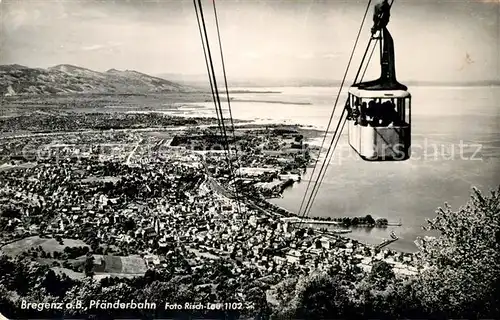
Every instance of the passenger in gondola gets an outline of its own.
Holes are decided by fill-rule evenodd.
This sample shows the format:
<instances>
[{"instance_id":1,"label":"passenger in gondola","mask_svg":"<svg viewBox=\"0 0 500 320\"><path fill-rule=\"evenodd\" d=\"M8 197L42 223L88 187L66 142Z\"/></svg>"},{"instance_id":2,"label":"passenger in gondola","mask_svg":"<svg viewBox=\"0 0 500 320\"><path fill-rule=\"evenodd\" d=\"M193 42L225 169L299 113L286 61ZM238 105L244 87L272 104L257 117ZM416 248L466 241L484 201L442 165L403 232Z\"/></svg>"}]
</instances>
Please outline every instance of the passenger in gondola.
<instances>
[{"instance_id":1,"label":"passenger in gondola","mask_svg":"<svg viewBox=\"0 0 500 320\"><path fill-rule=\"evenodd\" d=\"M374 106L375 102L374 100L370 100L367 105L366 110L366 112L367 120L370 125L372 125L372 121L374 116L374 111L375 107Z\"/></svg>"},{"instance_id":2,"label":"passenger in gondola","mask_svg":"<svg viewBox=\"0 0 500 320\"><path fill-rule=\"evenodd\" d=\"M400 116L397 111L395 107L395 104L391 101L387 101L387 108L386 106L387 114L387 126L400 126L404 123L403 122L400 118Z\"/></svg>"},{"instance_id":3,"label":"passenger in gondola","mask_svg":"<svg viewBox=\"0 0 500 320\"><path fill-rule=\"evenodd\" d=\"M359 121L361 126L367 126L368 124L368 122L366 118L367 116L367 104L366 102L362 102L360 108L360 121Z\"/></svg>"},{"instance_id":4,"label":"passenger in gondola","mask_svg":"<svg viewBox=\"0 0 500 320\"><path fill-rule=\"evenodd\" d=\"M355 123L353 124L358 125L359 123L360 114L359 105L359 99L356 99L356 100L352 109L350 108L349 107L350 113L349 118L352 119L354 119Z\"/></svg>"},{"instance_id":5,"label":"passenger in gondola","mask_svg":"<svg viewBox=\"0 0 500 320\"><path fill-rule=\"evenodd\" d=\"M359 122L360 113L358 108L356 107L350 110L349 120L350 119L352 119L356 122L353 124L357 125Z\"/></svg>"},{"instance_id":6,"label":"passenger in gondola","mask_svg":"<svg viewBox=\"0 0 500 320\"><path fill-rule=\"evenodd\" d=\"M397 112L395 111L394 104L389 100L381 104L380 112L381 110L380 126L386 127L393 123L395 119L397 116Z\"/></svg>"},{"instance_id":7,"label":"passenger in gondola","mask_svg":"<svg viewBox=\"0 0 500 320\"><path fill-rule=\"evenodd\" d=\"M393 109L391 117L391 121L389 125L387 126L399 126L403 125L403 121L400 119L400 115L398 114L396 110Z\"/></svg>"},{"instance_id":8,"label":"passenger in gondola","mask_svg":"<svg viewBox=\"0 0 500 320\"><path fill-rule=\"evenodd\" d=\"M373 127L379 127L382 114L381 116L381 111L380 104L375 101L376 100L372 100L368 103L367 114L367 115L371 117L370 125Z\"/></svg>"}]
</instances>

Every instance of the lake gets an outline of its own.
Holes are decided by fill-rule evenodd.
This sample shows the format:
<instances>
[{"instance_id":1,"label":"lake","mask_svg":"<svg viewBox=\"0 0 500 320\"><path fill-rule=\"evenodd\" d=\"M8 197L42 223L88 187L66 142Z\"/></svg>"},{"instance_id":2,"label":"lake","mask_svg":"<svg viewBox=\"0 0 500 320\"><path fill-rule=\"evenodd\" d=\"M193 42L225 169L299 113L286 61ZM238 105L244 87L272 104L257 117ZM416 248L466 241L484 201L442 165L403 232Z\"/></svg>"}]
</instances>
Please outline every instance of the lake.
<instances>
[{"instance_id":1,"label":"lake","mask_svg":"<svg viewBox=\"0 0 500 320\"><path fill-rule=\"evenodd\" d=\"M358 158L347 144L347 127L341 138L311 211L311 216L334 217L371 215L375 217L383 217L393 222L401 222L403 226L384 229L356 229L349 236L366 243L378 243L389 236L390 231L394 231L400 239L388 247L396 250L415 251L414 239L425 234L421 227L425 224L426 220L435 216L435 210L447 202L455 209L466 203L474 185L484 192L499 185L500 179L500 109L498 103L500 87L413 87L408 89L412 94L412 158L402 162L366 162ZM278 88L232 88L236 90L274 91L278 93L246 93L230 94L234 100L231 104L234 119L309 125L322 129L326 128L338 89L325 87L282 87ZM286 190L283 198L271 200L275 203L290 210L297 212L305 192L312 170L308 170L301 182ZM196 109L191 105L184 105L181 109L187 114L215 116L213 103L198 103ZM347 95L343 91L336 111L340 111ZM337 112L333 122L333 128L341 112ZM312 143L321 144L321 138Z\"/></svg>"}]
</instances>

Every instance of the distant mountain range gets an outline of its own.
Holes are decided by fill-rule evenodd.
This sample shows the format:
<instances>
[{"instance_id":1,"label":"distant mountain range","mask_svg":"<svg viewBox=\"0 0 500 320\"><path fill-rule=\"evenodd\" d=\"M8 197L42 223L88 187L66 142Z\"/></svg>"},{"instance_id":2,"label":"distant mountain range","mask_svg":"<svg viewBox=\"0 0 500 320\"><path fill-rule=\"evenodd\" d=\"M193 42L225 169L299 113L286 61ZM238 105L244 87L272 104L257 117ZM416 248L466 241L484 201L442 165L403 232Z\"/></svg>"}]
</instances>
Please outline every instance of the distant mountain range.
<instances>
[{"instance_id":1,"label":"distant mountain range","mask_svg":"<svg viewBox=\"0 0 500 320\"><path fill-rule=\"evenodd\" d=\"M118 94L176 93L204 91L208 90L208 75L161 74L153 76L131 70L120 71L115 69L111 69L105 72L99 72L73 65L63 64L45 69L41 68L32 68L15 64L13 65L0 65L0 95L5 96L39 94L64 94L87 93ZM233 79L228 76L228 82L230 89L236 87L271 87L294 86L340 86L340 81L307 78L299 79ZM462 82L464 81L446 82L424 81L402 81L405 85L412 86L500 86L500 80L490 80L492 81ZM218 86L222 87L222 80Z\"/></svg>"},{"instance_id":2,"label":"distant mountain range","mask_svg":"<svg viewBox=\"0 0 500 320\"><path fill-rule=\"evenodd\" d=\"M131 94L186 92L196 91L193 88L161 78L152 76L131 70L119 71L121 70L111 69L105 72L99 72L76 66L65 64L54 66L46 69L40 68L31 68L19 65L0 65L0 93L2 96L36 94L55 94L88 93Z\"/></svg>"},{"instance_id":3,"label":"distant mountain range","mask_svg":"<svg viewBox=\"0 0 500 320\"><path fill-rule=\"evenodd\" d=\"M237 78L235 79L228 75L228 83L230 87L296 87L306 87L310 86L319 87L333 87L338 86L342 83L340 80L318 79L305 77L301 79L265 79L253 78L241 79ZM468 81L406 81L400 79L401 82L410 87L413 86L469 86L500 86L500 80ZM181 84L193 86L206 89L208 86L208 76L203 74L197 75L188 75L169 73L157 74L158 77L171 80ZM219 87L223 87L223 82L220 82Z\"/></svg>"}]
</instances>

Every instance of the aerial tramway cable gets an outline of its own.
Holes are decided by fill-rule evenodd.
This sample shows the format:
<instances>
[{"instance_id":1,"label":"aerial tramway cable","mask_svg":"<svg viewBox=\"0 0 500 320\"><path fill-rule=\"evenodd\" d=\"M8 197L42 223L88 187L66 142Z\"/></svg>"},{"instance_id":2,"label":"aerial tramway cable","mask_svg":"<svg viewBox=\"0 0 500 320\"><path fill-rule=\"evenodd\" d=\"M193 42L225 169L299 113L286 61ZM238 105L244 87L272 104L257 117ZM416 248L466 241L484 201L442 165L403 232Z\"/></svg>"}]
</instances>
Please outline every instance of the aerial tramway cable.
<instances>
[{"instance_id":1,"label":"aerial tramway cable","mask_svg":"<svg viewBox=\"0 0 500 320\"><path fill-rule=\"evenodd\" d=\"M312 191L306 206L306 208L302 216L303 218L309 214L325 175L329 164L333 156L334 151L337 145L347 120L347 116L343 121L343 124L339 133L338 128L347 109L349 101L346 101L346 103L333 137L319 173ZM359 68L356 74L355 78L354 83L357 83L357 79L361 71L372 41L374 39L372 36L369 41L365 51ZM372 56L376 47L379 38L375 38L375 46L374 46L370 55L360 81L363 79ZM360 29L361 30L363 26L366 16L368 9L365 13ZM395 0L392 1L388 7L391 8ZM332 145L334 145L333 149L330 154L330 149ZM369 1L368 8L369 6L371 1ZM337 140L335 141L336 136L337 136ZM305 195L306 197L307 190ZM359 38L359 32L358 35Z\"/></svg>"},{"instance_id":2,"label":"aerial tramway cable","mask_svg":"<svg viewBox=\"0 0 500 320\"><path fill-rule=\"evenodd\" d=\"M216 8L215 1L213 1L213 6L216 25L217 34L220 53L223 74L226 94L229 114L230 121L233 140L233 142L236 142L235 129L234 124L231 107L227 77L223 52L218 19L218 16ZM238 207L238 212L241 212L241 207L240 203L239 194L236 185L236 180L234 180L234 189ZM240 170L241 166L239 161L238 152L237 148L235 146L235 156L238 166L238 170ZM237 175L241 178L241 172ZM230 151L229 145L227 150Z\"/></svg>"},{"instance_id":3,"label":"aerial tramway cable","mask_svg":"<svg viewBox=\"0 0 500 320\"><path fill-rule=\"evenodd\" d=\"M205 21L203 11L201 0L198 0L199 10L201 20L203 29L206 46L208 59L208 64L210 65L212 81L215 94L216 101L215 106L216 104L216 109L219 114L221 118L221 126L223 134L224 140L224 147L227 151L228 144L227 143L227 137L225 125L222 110L220 97L218 89L214 66L211 53Z\"/></svg>"},{"instance_id":4,"label":"aerial tramway cable","mask_svg":"<svg viewBox=\"0 0 500 320\"><path fill-rule=\"evenodd\" d=\"M325 176L330 162L332 158L337 145L344 128L347 121L347 116L344 116L345 108L340 120L337 125L336 132L340 133L332 138L332 143L333 147L332 151L328 157L328 154L325 160L326 165L324 170L320 171L318 178L319 180L317 188L313 190L313 192L310 197L308 202L308 206L307 206L303 216L306 217L308 216L316 198L318 192ZM342 125L339 132L339 126L340 126L342 122Z\"/></svg>"},{"instance_id":5,"label":"aerial tramway cable","mask_svg":"<svg viewBox=\"0 0 500 320\"><path fill-rule=\"evenodd\" d=\"M335 112L342 89L344 84L356 49L363 27L367 15L371 4L371 0L369 0L363 17L362 22L360 27L354 44L351 53L339 90L327 126L319 151L318 157L316 160L315 165L311 174L311 178L308 182L308 184L299 209L298 215L300 216L308 191L319 161L320 156L328 134ZM315 185L316 186L318 180L316 180ZM333 136L332 141L333 143L334 138ZM334 131L334 136L336 133ZM309 199L308 203L311 201ZM307 210L308 205L306 205ZM328 150L327 156L329 152Z\"/></svg>"},{"instance_id":6,"label":"aerial tramway cable","mask_svg":"<svg viewBox=\"0 0 500 320\"><path fill-rule=\"evenodd\" d=\"M222 68L227 99L228 107L229 114L231 123L231 127L233 134L233 139L234 137L234 125L231 108L227 78L223 53L222 45L219 26L218 20L218 16L216 8L215 1L213 1L214 14L215 18L216 26L218 41L220 52Z\"/></svg>"},{"instance_id":7,"label":"aerial tramway cable","mask_svg":"<svg viewBox=\"0 0 500 320\"><path fill-rule=\"evenodd\" d=\"M221 121L218 110L215 92L212 80L212 75L209 64L207 54L203 33L197 6L196 1L197 0L193 0L197 21L199 31L203 49L204 57L208 75L212 98L215 106L216 106L216 115L218 123L218 127L221 132L222 137L223 135Z\"/></svg>"},{"instance_id":8,"label":"aerial tramway cable","mask_svg":"<svg viewBox=\"0 0 500 320\"><path fill-rule=\"evenodd\" d=\"M322 183L327 170L329 164L333 156L333 153L339 140L347 119L345 119L340 132L338 138L332 151L328 157L328 152L322 165L326 165L324 172L322 169L318 176L316 182L320 181L315 191L311 192L310 201L310 205L307 206L304 215L306 216L308 215L316 198L317 194ZM375 38L371 37L368 43L366 48L359 68L354 79L354 83L356 83L365 60L371 44L372 40L375 40L375 44L372 50L368 59L363 73L360 80L361 82L364 77L366 72L380 37ZM335 131L331 144L334 143L335 137L338 131ZM391 8L395 0L392 0L389 6L389 10ZM347 107L348 100L347 102L345 107ZM342 121L342 115L341 118L339 121ZM346 109L344 107L344 112Z\"/></svg>"},{"instance_id":9,"label":"aerial tramway cable","mask_svg":"<svg viewBox=\"0 0 500 320\"><path fill-rule=\"evenodd\" d=\"M347 100L343 110L328 149L324 160L320 169L320 171L313 187L313 189L307 202L306 207L304 211L303 216L308 216L314 202L327 170L343 130L348 115L345 115L348 105L349 101ZM363 66L365 60L371 44L372 39L370 39L367 46L365 51L359 68L358 69L354 82L356 83ZM344 122L340 131L338 130L343 120ZM366 65L368 65L370 60L368 60Z\"/></svg>"},{"instance_id":10,"label":"aerial tramway cable","mask_svg":"<svg viewBox=\"0 0 500 320\"><path fill-rule=\"evenodd\" d=\"M223 146L226 157L228 163L230 178L234 180L233 168L230 156L230 150L227 135L226 127L224 121L224 117L221 104L221 101L217 85L216 75L211 53L208 37L201 0L193 0L199 30L202 43L205 61L207 68L213 101L215 106L219 129L223 138ZM233 137L234 135L234 125L232 117L232 113L229 106L230 119L233 129ZM239 197L237 196L237 201L238 213L240 213L241 209ZM227 83L225 72L225 68L223 63L223 67L227 94L228 96ZM218 21L217 24L217 29L219 37L219 47L222 48L220 37L220 33L218 29ZM216 14L215 4L214 2L214 11ZM222 49L221 51L221 58L222 56ZM229 95L228 100L229 102Z\"/></svg>"}]
</instances>

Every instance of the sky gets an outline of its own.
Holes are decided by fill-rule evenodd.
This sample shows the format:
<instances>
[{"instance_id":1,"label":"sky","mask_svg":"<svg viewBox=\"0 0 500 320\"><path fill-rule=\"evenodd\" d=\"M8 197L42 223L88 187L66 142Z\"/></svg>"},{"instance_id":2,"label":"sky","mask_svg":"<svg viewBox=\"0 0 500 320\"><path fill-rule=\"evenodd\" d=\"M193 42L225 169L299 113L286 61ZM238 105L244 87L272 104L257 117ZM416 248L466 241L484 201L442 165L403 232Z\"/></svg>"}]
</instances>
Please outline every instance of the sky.
<instances>
[{"instance_id":1,"label":"sky","mask_svg":"<svg viewBox=\"0 0 500 320\"><path fill-rule=\"evenodd\" d=\"M100 71L111 69L131 69L151 74L205 74L206 69L192 0L0 0L0 64L17 64L43 68L59 64L72 64ZM307 79L311 78L337 80L342 79L368 0L216 0L225 64L229 78ZM500 0L396 0L391 12L391 20L388 27L394 38L396 51L396 69L399 81L463 81L500 80ZM210 36L210 43L215 62L220 60L213 16L212 0L202 0ZM373 9L371 8L358 45L352 69L354 73L369 38ZM377 55L369 66L368 75L378 75Z\"/></svg>"}]
</instances>

